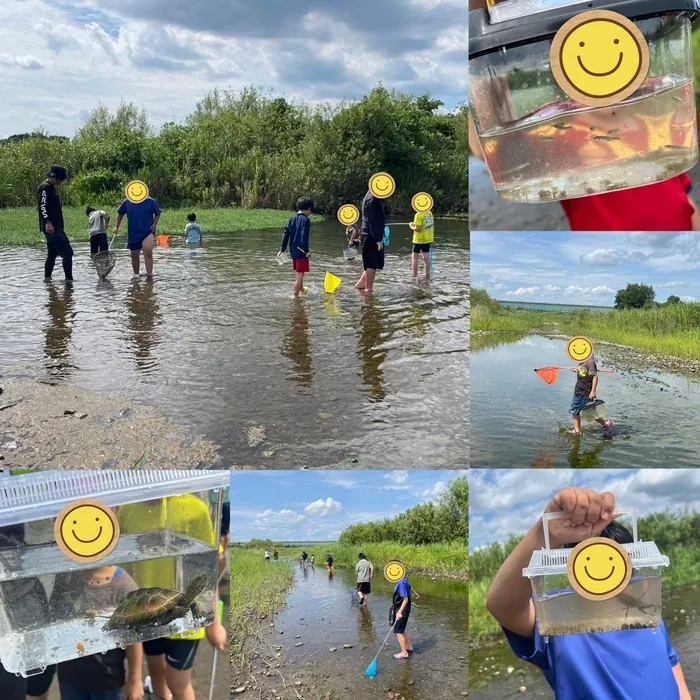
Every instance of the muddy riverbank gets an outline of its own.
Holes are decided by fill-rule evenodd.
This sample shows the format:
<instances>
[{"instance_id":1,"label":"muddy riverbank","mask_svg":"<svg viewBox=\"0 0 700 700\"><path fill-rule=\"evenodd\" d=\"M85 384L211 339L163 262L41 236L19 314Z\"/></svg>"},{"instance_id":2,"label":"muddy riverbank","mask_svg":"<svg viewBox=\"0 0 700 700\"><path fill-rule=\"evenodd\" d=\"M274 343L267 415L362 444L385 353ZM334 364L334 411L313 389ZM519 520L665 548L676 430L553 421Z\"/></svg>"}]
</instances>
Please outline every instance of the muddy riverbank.
<instances>
[{"instance_id":1,"label":"muddy riverbank","mask_svg":"<svg viewBox=\"0 0 700 700\"><path fill-rule=\"evenodd\" d=\"M420 594L409 619L409 631L414 641L415 655L407 661L396 661L392 655L399 649L393 634L379 653L377 677L371 680L364 677L364 673L388 632L388 614L392 585L376 577L372 583L372 592L368 607L359 607L354 591L354 572L338 569L331 578L323 567L296 567L295 571L295 585L289 596L286 607L270 619L261 620L260 636L253 642L249 662L242 668L232 667L232 697L290 700L371 700L382 698L401 700L450 700L467 696L466 674L467 598L466 583L411 577L411 583Z\"/></svg>"}]
</instances>

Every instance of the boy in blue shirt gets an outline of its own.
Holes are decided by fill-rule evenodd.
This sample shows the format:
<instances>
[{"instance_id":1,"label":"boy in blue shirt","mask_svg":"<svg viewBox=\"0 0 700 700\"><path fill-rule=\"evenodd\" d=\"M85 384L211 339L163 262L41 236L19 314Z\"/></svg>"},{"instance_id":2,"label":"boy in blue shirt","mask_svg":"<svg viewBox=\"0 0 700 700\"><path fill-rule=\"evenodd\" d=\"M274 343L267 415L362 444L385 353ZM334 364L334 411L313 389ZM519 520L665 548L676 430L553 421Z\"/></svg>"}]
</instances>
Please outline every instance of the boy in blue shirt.
<instances>
[{"instance_id":1,"label":"boy in blue shirt","mask_svg":"<svg viewBox=\"0 0 700 700\"><path fill-rule=\"evenodd\" d=\"M412 642L409 634L406 628L411 610L411 603L413 596L417 599L421 596L412 588L406 575L396 585L393 595L392 600L394 622L393 629L400 646L400 652L394 655L394 659L407 659L413 652Z\"/></svg>"},{"instance_id":2,"label":"boy in blue shirt","mask_svg":"<svg viewBox=\"0 0 700 700\"><path fill-rule=\"evenodd\" d=\"M128 219L128 247L131 252L131 258L134 275L140 275L140 256L142 250L145 263L147 277L153 277L153 249L155 245L155 237L159 220L161 216L161 209L155 200L149 196L139 203L135 203L125 199L119 208L114 233L118 235L122 220L126 215Z\"/></svg>"},{"instance_id":3,"label":"boy in blue shirt","mask_svg":"<svg viewBox=\"0 0 700 700\"><path fill-rule=\"evenodd\" d=\"M498 571L489 590L486 605L489 611L501 625L511 648L518 657L538 667L559 700L691 700L679 661L664 624L655 629L627 630L612 632L543 637L539 633L530 580L522 575L522 570L528 566L533 551L544 548L543 526L540 519L512 552ZM550 547L573 546L586 539L599 536L608 537L621 543L633 541L626 529L612 521L616 499L610 492L600 493L581 488L567 488L556 494L547 507L546 512L564 512L564 518L549 521Z\"/></svg>"},{"instance_id":4,"label":"boy in blue shirt","mask_svg":"<svg viewBox=\"0 0 700 700\"><path fill-rule=\"evenodd\" d=\"M310 198L302 197L297 202L297 214L290 219L285 227L280 250L277 255L282 255L289 248L294 270L296 275L294 289L294 297L297 298L304 293L304 274L310 272L309 257L310 259L309 243L311 222L310 218L314 204Z\"/></svg>"},{"instance_id":5,"label":"boy in blue shirt","mask_svg":"<svg viewBox=\"0 0 700 700\"><path fill-rule=\"evenodd\" d=\"M186 243L190 245L199 245L202 241L202 237L201 228L197 222L196 224L196 214L190 213L188 216L188 223L185 230Z\"/></svg>"}]
</instances>

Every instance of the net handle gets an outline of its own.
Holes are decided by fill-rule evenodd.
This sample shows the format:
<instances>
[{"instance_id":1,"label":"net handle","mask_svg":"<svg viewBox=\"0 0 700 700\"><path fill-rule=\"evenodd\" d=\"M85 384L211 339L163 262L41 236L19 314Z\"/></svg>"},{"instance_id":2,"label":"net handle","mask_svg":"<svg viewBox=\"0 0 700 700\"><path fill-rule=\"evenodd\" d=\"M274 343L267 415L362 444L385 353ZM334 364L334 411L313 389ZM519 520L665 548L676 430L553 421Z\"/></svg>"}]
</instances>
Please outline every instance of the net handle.
<instances>
[{"instance_id":1,"label":"net handle","mask_svg":"<svg viewBox=\"0 0 700 700\"><path fill-rule=\"evenodd\" d=\"M545 549L550 550L549 525L550 520L564 519L565 515L563 511L562 512L544 513L542 517L542 521L544 533ZM634 543L638 543L637 516L637 510L633 507L629 507L625 508L616 508L613 514L613 519L622 515L630 515L632 518L633 532L633 539Z\"/></svg>"}]
</instances>

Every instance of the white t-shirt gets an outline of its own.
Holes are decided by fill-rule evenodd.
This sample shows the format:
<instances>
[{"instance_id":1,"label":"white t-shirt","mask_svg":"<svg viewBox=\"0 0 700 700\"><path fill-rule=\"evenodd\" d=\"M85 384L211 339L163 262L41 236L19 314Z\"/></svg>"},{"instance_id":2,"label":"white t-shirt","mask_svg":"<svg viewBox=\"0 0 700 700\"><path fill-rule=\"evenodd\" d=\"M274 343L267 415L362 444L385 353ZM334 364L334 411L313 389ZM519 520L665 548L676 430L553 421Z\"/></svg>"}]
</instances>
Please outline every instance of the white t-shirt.
<instances>
[{"instance_id":1,"label":"white t-shirt","mask_svg":"<svg viewBox=\"0 0 700 700\"><path fill-rule=\"evenodd\" d=\"M89 216L89 231L90 237L100 234L106 233L106 224L107 216L106 212L101 210L97 211L93 211Z\"/></svg>"}]
</instances>

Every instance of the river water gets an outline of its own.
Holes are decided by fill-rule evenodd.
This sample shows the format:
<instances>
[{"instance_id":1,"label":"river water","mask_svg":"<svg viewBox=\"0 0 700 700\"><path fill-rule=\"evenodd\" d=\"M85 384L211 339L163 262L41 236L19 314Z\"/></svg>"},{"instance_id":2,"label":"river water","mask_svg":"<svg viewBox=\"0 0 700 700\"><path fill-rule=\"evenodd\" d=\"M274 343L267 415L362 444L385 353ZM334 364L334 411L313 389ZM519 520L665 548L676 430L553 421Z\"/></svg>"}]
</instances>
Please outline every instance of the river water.
<instances>
[{"instance_id":1,"label":"river water","mask_svg":"<svg viewBox=\"0 0 700 700\"><path fill-rule=\"evenodd\" d=\"M537 698L553 699L554 695L541 673L531 665L518 660L507 645L502 643L471 649L469 654L470 682L470 697L474 700L507 700ZM696 663L700 652L700 590L694 586L664 594L663 614L673 645L678 655L690 692L694 697L700 693L700 666ZM527 691L519 690L523 685Z\"/></svg>"},{"instance_id":2,"label":"river water","mask_svg":"<svg viewBox=\"0 0 700 700\"><path fill-rule=\"evenodd\" d=\"M76 244L75 282L72 288L63 283L59 265L50 284L42 282L43 247L0 247L0 301L1 373L16 372L15 367L30 368L96 391L119 391L156 406L171 418L221 445L222 467L241 465L263 468L354 466L368 468L422 468L457 467L467 465L468 327L468 243L467 222L438 220L434 280L412 284L410 269L410 232L407 226L394 226L385 271L379 274L374 296L364 297L352 288L361 271L361 263L343 261L344 233L336 221L312 226L312 272L307 282L309 293L303 300L292 300L293 273L289 264L278 266L275 257L280 238L277 230L205 235L203 248L189 249L180 240L156 251L155 281L133 280L126 250L106 283L98 284L86 244ZM323 292L323 274L327 269L345 282L333 297Z\"/></svg>"},{"instance_id":3,"label":"river water","mask_svg":"<svg viewBox=\"0 0 700 700\"><path fill-rule=\"evenodd\" d=\"M506 337L489 335L472 340L471 419L472 423L471 460L473 467L667 467L696 466L700 458L700 438L697 432L696 417L700 404L700 384L697 380L661 372L628 370L606 361L606 347L600 344L596 349L599 368L613 369L615 374L600 374L598 396L605 401L607 417L615 421L614 439L605 441L598 423L583 424L583 436L576 437L565 432L572 424L568 411L573 394L575 374L562 370L555 385L547 385L534 372L534 368L572 365L565 351L565 341L538 336Z\"/></svg>"},{"instance_id":4,"label":"river water","mask_svg":"<svg viewBox=\"0 0 700 700\"><path fill-rule=\"evenodd\" d=\"M282 646L285 670L303 678L307 672L326 678L333 697L373 700L386 697L390 691L403 700L454 700L467 690L466 664L467 650L467 582L435 580L410 575L411 584L420 595L420 599L414 602L408 625L416 653L407 661L394 660L392 655L400 650L393 633L378 657L378 674L372 681L363 675L389 630L388 615L393 587L378 573L373 582L368 607L358 606L354 572L338 568L330 579L324 566L302 568L295 564L295 587L290 595L287 606L276 618L277 643ZM344 644L352 644L352 649L343 649Z\"/></svg>"}]
</instances>

